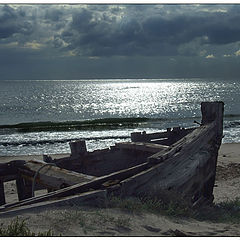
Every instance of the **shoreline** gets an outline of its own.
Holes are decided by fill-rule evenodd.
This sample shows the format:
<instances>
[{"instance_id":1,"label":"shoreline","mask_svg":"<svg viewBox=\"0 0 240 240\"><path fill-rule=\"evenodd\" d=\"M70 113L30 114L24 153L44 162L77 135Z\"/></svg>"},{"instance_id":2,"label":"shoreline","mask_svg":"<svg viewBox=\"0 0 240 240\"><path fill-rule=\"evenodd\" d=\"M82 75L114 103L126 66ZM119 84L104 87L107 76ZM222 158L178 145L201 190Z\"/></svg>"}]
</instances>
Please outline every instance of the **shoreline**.
<instances>
[{"instance_id":1,"label":"shoreline","mask_svg":"<svg viewBox=\"0 0 240 240\"><path fill-rule=\"evenodd\" d=\"M229 160L232 161L237 161L237 159L236 158L240 156L240 142L238 143L222 143L218 153L218 161L223 162L225 162L226 159L224 159L228 156L230 157ZM0 156L0 163L7 161L18 160L30 160L32 159L41 160L42 162L43 154L39 155L33 154L35 155L24 155ZM60 158L65 157L70 155L70 153L61 153L59 154L46 154L54 158ZM226 157L222 156L225 155ZM239 161L240 163L240 158Z\"/></svg>"}]
</instances>

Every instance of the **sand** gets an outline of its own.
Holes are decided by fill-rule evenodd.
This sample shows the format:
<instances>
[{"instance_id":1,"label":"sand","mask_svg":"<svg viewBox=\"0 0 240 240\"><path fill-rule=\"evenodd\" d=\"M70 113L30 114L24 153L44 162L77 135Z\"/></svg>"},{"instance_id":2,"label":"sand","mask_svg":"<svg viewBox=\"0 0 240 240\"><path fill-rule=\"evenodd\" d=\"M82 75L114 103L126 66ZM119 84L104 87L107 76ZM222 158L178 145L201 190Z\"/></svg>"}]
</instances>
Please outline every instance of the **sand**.
<instances>
[{"instance_id":1,"label":"sand","mask_svg":"<svg viewBox=\"0 0 240 240\"><path fill-rule=\"evenodd\" d=\"M34 232L42 232L51 229L55 235L70 236L169 236L173 235L192 236L240 236L240 229L238 224L216 223L209 221L200 221L189 218L175 218L146 212L134 214L113 208L95 208L85 207L68 206L63 207L23 212L18 218L25 219L27 226ZM214 191L215 203L219 203L223 201L233 200L240 196L240 144L233 143L231 144L222 144L219 153L215 186ZM13 202L17 200L15 182L9 182L4 184L7 203ZM42 160L42 156L18 156L16 157L0 157L0 162L21 159L31 159ZM11 220L16 218L16 216L1 216L0 223L8 224ZM37 194L42 194L42 192L37 192ZM56 154L51 157L56 157Z\"/></svg>"}]
</instances>

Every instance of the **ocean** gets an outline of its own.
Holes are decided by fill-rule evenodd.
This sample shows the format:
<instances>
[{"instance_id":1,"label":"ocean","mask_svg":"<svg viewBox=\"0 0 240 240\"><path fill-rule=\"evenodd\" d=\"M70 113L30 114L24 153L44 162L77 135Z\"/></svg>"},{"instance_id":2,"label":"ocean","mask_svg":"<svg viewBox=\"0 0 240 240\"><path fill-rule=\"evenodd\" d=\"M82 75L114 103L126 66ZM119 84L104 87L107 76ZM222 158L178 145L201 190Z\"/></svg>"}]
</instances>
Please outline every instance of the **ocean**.
<instances>
[{"instance_id":1,"label":"ocean","mask_svg":"<svg viewBox=\"0 0 240 240\"><path fill-rule=\"evenodd\" d=\"M129 141L131 132L144 130L148 133L167 130L165 128L174 126L189 127L196 126L193 120L200 121L201 117L200 105L201 101L221 101L225 102L224 121L224 134L223 143L240 142L240 80L208 79L193 79L103 79L81 80L52 80L0 81L0 156L70 153L69 141L80 139L86 140L87 147L90 151L111 146L120 141Z\"/></svg>"}]
</instances>

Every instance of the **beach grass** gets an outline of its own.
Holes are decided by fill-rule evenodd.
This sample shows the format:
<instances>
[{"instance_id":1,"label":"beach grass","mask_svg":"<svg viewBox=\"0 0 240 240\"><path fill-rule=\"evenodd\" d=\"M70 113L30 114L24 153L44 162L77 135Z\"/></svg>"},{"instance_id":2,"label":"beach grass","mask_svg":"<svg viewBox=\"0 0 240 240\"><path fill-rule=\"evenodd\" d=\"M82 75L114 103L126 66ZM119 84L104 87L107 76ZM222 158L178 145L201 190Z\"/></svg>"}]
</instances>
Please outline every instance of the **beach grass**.
<instances>
[{"instance_id":1,"label":"beach grass","mask_svg":"<svg viewBox=\"0 0 240 240\"><path fill-rule=\"evenodd\" d=\"M145 197L143 198L129 198L123 199L116 197L111 197L109 201L109 207L115 208L119 208L133 214L139 214L143 212L150 212L156 214L160 214L169 216L173 217L190 216L192 215L193 210L175 201L171 201L167 203L160 200L156 198Z\"/></svg>"},{"instance_id":2,"label":"beach grass","mask_svg":"<svg viewBox=\"0 0 240 240\"><path fill-rule=\"evenodd\" d=\"M131 224L131 218L127 216L122 215L118 216L119 215L115 216L105 210L107 209L96 208L86 211L85 209L78 206L75 206L75 210L70 210L62 211L61 214L61 220L70 225L70 224L74 222L77 226L79 226L83 233L86 234L95 230L97 230L99 225L103 225L105 226L107 225L112 228L121 228L128 229Z\"/></svg>"},{"instance_id":3,"label":"beach grass","mask_svg":"<svg viewBox=\"0 0 240 240\"><path fill-rule=\"evenodd\" d=\"M167 217L170 221L177 222L181 219L186 221L193 219L208 224L215 223L236 224L240 224L240 199L236 199L232 201L225 201L218 204L214 204L210 206L204 206L199 209L192 209L184 207L175 202L164 203L160 200L147 198L131 198L121 199L117 197L111 197L106 208L88 208L75 205L69 208L55 212L50 217L51 221L54 221L55 231L64 235L68 231L61 229L62 224L69 226L72 230L77 229L79 235L105 234L109 235L113 235L117 232L121 234L126 234L132 232L139 223L136 223L136 219L143 217L150 217L149 213L155 215L158 219L163 216ZM24 220L17 218L13 219L9 225L5 226L1 223L0 228L0 236L51 236L55 236L52 230L48 230L41 232L35 232L30 229ZM142 224L138 225L151 232L158 232L170 236L188 236L188 232L183 230L169 228L168 231L164 232L158 224Z\"/></svg>"},{"instance_id":4,"label":"beach grass","mask_svg":"<svg viewBox=\"0 0 240 240\"><path fill-rule=\"evenodd\" d=\"M24 237L28 236L32 237L37 236L42 237L46 236L50 237L53 236L53 232L50 230L44 232L40 232L36 233L32 232L27 226L25 220L21 220L17 217L16 219L12 220L10 224L6 226L3 224L0 225L0 237L10 237L8 236L15 237Z\"/></svg>"},{"instance_id":5,"label":"beach grass","mask_svg":"<svg viewBox=\"0 0 240 240\"><path fill-rule=\"evenodd\" d=\"M197 212L195 212L195 218L202 221L206 221L206 220L218 223L230 223L239 224L240 222L240 199L238 198L233 199L235 200L229 200L221 202L210 207L205 206Z\"/></svg>"},{"instance_id":6,"label":"beach grass","mask_svg":"<svg viewBox=\"0 0 240 240\"><path fill-rule=\"evenodd\" d=\"M189 218L193 218L200 221L210 221L218 223L233 223L240 224L240 199L230 200L222 202L217 204L207 205L197 209L193 209L184 205L184 206L179 203L175 201L171 201L166 203L158 199L144 198L131 198L123 199L116 197L112 197L109 201L109 207L114 208L118 208L124 211L134 214L140 214L144 212L150 212L156 214L164 215L170 217L174 217L178 218L180 217Z\"/></svg>"}]
</instances>

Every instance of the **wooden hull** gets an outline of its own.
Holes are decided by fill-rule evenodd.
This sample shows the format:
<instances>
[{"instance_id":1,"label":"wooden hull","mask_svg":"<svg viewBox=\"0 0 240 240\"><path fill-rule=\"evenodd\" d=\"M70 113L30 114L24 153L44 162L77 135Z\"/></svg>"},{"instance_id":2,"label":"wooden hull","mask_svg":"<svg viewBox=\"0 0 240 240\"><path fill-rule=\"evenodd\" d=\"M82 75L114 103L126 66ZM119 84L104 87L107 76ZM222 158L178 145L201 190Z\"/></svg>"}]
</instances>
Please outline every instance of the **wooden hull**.
<instances>
[{"instance_id":1,"label":"wooden hull","mask_svg":"<svg viewBox=\"0 0 240 240\"><path fill-rule=\"evenodd\" d=\"M69 158L53 161L57 166L53 167L36 178L38 184L52 189L53 191L41 196L24 199L16 203L3 205L0 209L3 213L10 209L46 201L52 201L82 193L95 194L96 190L104 190L107 195L114 194L121 197L138 196L151 196L160 198L164 200L169 201L176 199L180 199L182 203L192 207L196 207L204 203L211 203L213 200L213 190L215 179L218 151L221 144L223 129L223 102L214 102L212 103L202 103L201 108L203 116L201 126L193 129L181 132L182 138L176 137L179 140L168 147L149 142L150 137L144 133L144 139L142 143L137 142L118 144L111 149L90 153L85 153L81 150L82 156L72 156ZM28 181L32 181L34 173L37 173L35 162L29 162L24 165L18 166L18 177L24 178L28 177ZM73 174L70 170L74 167L78 171ZM68 168L68 170L64 170L58 167ZM75 152L79 152L74 145ZM151 137L155 136L160 134L152 134ZM168 134L164 132L164 137Z\"/></svg>"},{"instance_id":2,"label":"wooden hull","mask_svg":"<svg viewBox=\"0 0 240 240\"><path fill-rule=\"evenodd\" d=\"M184 140L179 141L172 149L169 149L156 154L148 158L149 162L153 164L159 162L161 162L144 171L121 182L121 193L123 196L142 195L152 195L166 200L175 199L172 197L182 198L190 206L198 204L204 201L213 201L213 196L212 194L214 185L218 150L220 146L217 142L214 133L215 125L212 124L201 127L186 136Z\"/></svg>"}]
</instances>

